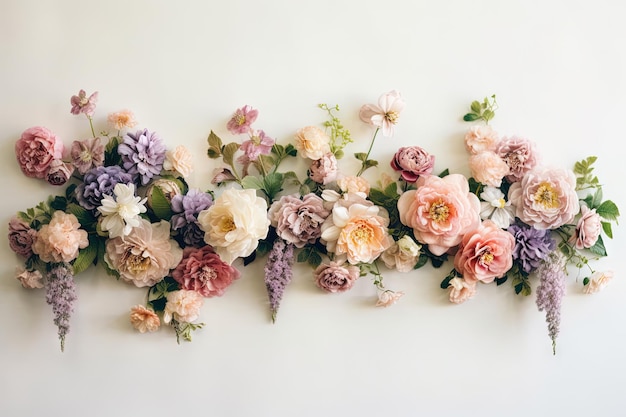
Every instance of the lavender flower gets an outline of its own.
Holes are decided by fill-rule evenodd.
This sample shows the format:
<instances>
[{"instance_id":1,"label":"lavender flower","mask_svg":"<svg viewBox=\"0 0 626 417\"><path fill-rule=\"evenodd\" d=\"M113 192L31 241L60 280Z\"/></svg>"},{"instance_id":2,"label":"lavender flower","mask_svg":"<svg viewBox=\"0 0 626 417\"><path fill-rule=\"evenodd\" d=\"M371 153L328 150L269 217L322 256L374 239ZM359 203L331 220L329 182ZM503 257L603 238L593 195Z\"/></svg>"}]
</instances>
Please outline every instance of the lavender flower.
<instances>
[{"instance_id":1,"label":"lavender flower","mask_svg":"<svg viewBox=\"0 0 626 417\"><path fill-rule=\"evenodd\" d=\"M104 167L104 166L93 168L86 173L83 179L83 183L79 185L76 190L76 196L79 203L82 207L88 210L93 210L101 205L101 201L105 195L113 196L113 192L115 185L119 183L128 184L133 182L132 176L117 165Z\"/></svg>"},{"instance_id":2,"label":"lavender flower","mask_svg":"<svg viewBox=\"0 0 626 417\"><path fill-rule=\"evenodd\" d=\"M550 235L550 231L546 229L542 230L537 229L522 223L514 224L508 227L507 231L512 234L515 238L516 243L513 252L513 260L516 261L524 272L530 273L536 269L544 258L555 249L556 244Z\"/></svg>"},{"instance_id":3,"label":"lavender flower","mask_svg":"<svg viewBox=\"0 0 626 417\"><path fill-rule=\"evenodd\" d=\"M165 159L166 149L159 136L155 133L145 129L137 131L135 134L127 133L124 137L124 141L118 147L118 154L122 157L123 168L144 185L148 184L152 178L160 174Z\"/></svg>"},{"instance_id":4,"label":"lavender flower","mask_svg":"<svg viewBox=\"0 0 626 417\"><path fill-rule=\"evenodd\" d=\"M279 237L274 242L272 249L269 254L268 259L264 268L265 274L265 281L270 303L270 307L272 315L272 321L275 322L276 317L281 300L286 286L291 282L293 273L292 268L294 257L293 244L287 243Z\"/></svg>"},{"instance_id":5,"label":"lavender flower","mask_svg":"<svg viewBox=\"0 0 626 417\"><path fill-rule=\"evenodd\" d=\"M548 325L548 334L552 341L554 355L556 351L556 339L559 332L561 303L565 290L565 258L559 253L553 250L546 258L538 269L540 281L537 291L537 297L536 301L539 311L544 311Z\"/></svg>"},{"instance_id":6,"label":"lavender flower","mask_svg":"<svg viewBox=\"0 0 626 417\"><path fill-rule=\"evenodd\" d=\"M200 246L204 241L204 232L201 228L197 218L200 212L210 207L213 203L212 196L208 193L203 192L197 189L189 189L186 195L175 195L171 201L171 209L174 214L170 220L173 230L180 230L185 244L191 246Z\"/></svg>"},{"instance_id":7,"label":"lavender flower","mask_svg":"<svg viewBox=\"0 0 626 417\"><path fill-rule=\"evenodd\" d=\"M69 332L69 322L70 316L73 311L73 302L77 299L73 274L69 266L65 264L56 264L48 273L46 277L46 302L52 306L54 317L54 322L58 329L58 334L61 344L61 350L64 350L65 337Z\"/></svg>"}]
</instances>

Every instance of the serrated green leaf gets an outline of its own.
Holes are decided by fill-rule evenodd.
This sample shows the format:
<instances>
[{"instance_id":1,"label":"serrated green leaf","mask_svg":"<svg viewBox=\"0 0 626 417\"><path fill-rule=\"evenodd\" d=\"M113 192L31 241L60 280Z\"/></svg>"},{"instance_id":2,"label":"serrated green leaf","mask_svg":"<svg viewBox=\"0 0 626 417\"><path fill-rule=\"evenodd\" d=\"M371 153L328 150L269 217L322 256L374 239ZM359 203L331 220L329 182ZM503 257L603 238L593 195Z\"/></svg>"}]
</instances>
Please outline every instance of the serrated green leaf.
<instances>
[{"instance_id":1,"label":"serrated green leaf","mask_svg":"<svg viewBox=\"0 0 626 417\"><path fill-rule=\"evenodd\" d=\"M246 189L249 189L262 190L264 185L262 181L259 177L253 176L245 176L241 181L241 186Z\"/></svg>"},{"instance_id":2,"label":"serrated green leaf","mask_svg":"<svg viewBox=\"0 0 626 417\"><path fill-rule=\"evenodd\" d=\"M230 166L232 167L234 164L234 157L235 153L239 150L240 146L240 145L234 142L232 142L221 148L221 150L223 157L224 162Z\"/></svg>"},{"instance_id":3,"label":"serrated green leaf","mask_svg":"<svg viewBox=\"0 0 626 417\"><path fill-rule=\"evenodd\" d=\"M606 200L596 208L596 212L603 218L610 221L616 221L619 214L619 210L616 204L610 200Z\"/></svg>"},{"instance_id":4,"label":"serrated green leaf","mask_svg":"<svg viewBox=\"0 0 626 417\"><path fill-rule=\"evenodd\" d=\"M264 185L263 189L268 197L269 197L270 201L273 201L275 196L282 190L283 184L283 174L278 172L273 172L275 173L271 173L264 177L263 181L263 185Z\"/></svg>"},{"instance_id":5,"label":"serrated green leaf","mask_svg":"<svg viewBox=\"0 0 626 417\"><path fill-rule=\"evenodd\" d=\"M169 221L171 219L172 213L170 204L166 197L164 191L159 187L153 187L151 197L151 208L155 215L160 219Z\"/></svg>"}]
</instances>

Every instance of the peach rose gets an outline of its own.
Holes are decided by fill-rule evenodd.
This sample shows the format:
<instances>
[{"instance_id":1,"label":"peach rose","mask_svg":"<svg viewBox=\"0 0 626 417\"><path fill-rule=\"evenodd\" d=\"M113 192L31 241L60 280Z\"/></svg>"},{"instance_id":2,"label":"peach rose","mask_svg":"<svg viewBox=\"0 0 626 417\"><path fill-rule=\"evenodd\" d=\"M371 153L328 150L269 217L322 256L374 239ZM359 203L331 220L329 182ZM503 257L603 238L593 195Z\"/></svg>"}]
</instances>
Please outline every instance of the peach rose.
<instances>
[{"instance_id":1,"label":"peach rose","mask_svg":"<svg viewBox=\"0 0 626 417\"><path fill-rule=\"evenodd\" d=\"M469 159L469 164L472 175L478 182L493 187L500 187L502 180L510 172L508 165L496 153L489 151L485 151L472 155Z\"/></svg>"},{"instance_id":2,"label":"peach rose","mask_svg":"<svg viewBox=\"0 0 626 417\"><path fill-rule=\"evenodd\" d=\"M378 294L378 299L375 306L378 307L387 307L391 306L397 302L404 294L404 292L396 292L389 290L384 290Z\"/></svg>"},{"instance_id":3,"label":"peach rose","mask_svg":"<svg viewBox=\"0 0 626 417\"><path fill-rule=\"evenodd\" d=\"M467 151L474 155L485 151L492 151L495 149L498 142L498 134L488 125L477 125L470 128L464 138Z\"/></svg>"},{"instance_id":4,"label":"peach rose","mask_svg":"<svg viewBox=\"0 0 626 417\"><path fill-rule=\"evenodd\" d=\"M199 316L201 308L204 302L203 296L197 292L192 290L178 290L167 294L167 299L163 315L163 320L165 323L169 323L173 320L180 322L189 323L195 321Z\"/></svg>"},{"instance_id":5,"label":"peach rose","mask_svg":"<svg viewBox=\"0 0 626 417\"><path fill-rule=\"evenodd\" d=\"M160 320L157 314L152 310L146 308L140 305L137 305L131 308L130 321L134 328L141 333L149 332L153 332L157 330L160 326Z\"/></svg>"},{"instance_id":6,"label":"peach rose","mask_svg":"<svg viewBox=\"0 0 626 417\"><path fill-rule=\"evenodd\" d=\"M337 184L344 193L362 193L368 196L370 189L370 185L368 181L362 177L358 176L347 176L337 180Z\"/></svg>"},{"instance_id":7,"label":"peach rose","mask_svg":"<svg viewBox=\"0 0 626 417\"><path fill-rule=\"evenodd\" d=\"M24 288L31 289L39 289L44 287L43 280L43 276L39 270L35 270L29 271L22 267L16 267L16 279L18 279Z\"/></svg>"},{"instance_id":8,"label":"peach rose","mask_svg":"<svg viewBox=\"0 0 626 417\"><path fill-rule=\"evenodd\" d=\"M295 146L302 156L313 160L317 160L323 157L326 153L330 152L330 137L321 129L315 126L307 126L298 131L295 138Z\"/></svg>"},{"instance_id":9,"label":"peach rose","mask_svg":"<svg viewBox=\"0 0 626 417\"><path fill-rule=\"evenodd\" d=\"M453 303L458 304L462 303L470 299L475 295L476 291L476 281L468 281L462 278L457 277L450 280L448 289L449 291L449 301Z\"/></svg>"},{"instance_id":10,"label":"peach rose","mask_svg":"<svg viewBox=\"0 0 626 417\"><path fill-rule=\"evenodd\" d=\"M165 159L163 165L163 169L176 172L185 178L189 176L193 170L193 158L189 150L184 145L179 145L173 150L166 151Z\"/></svg>"},{"instance_id":11,"label":"peach rose","mask_svg":"<svg viewBox=\"0 0 626 417\"><path fill-rule=\"evenodd\" d=\"M584 286L583 291L586 294L592 294L596 293L600 291L613 279L614 273L613 271L605 271L603 272L594 272L589 279L589 282Z\"/></svg>"},{"instance_id":12,"label":"peach rose","mask_svg":"<svg viewBox=\"0 0 626 417\"><path fill-rule=\"evenodd\" d=\"M581 208L581 217L578 221L575 234L571 237L577 249L591 248L597 241L602 229L601 220L595 209L590 209L586 206L582 205Z\"/></svg>"},{"instance_id":13,"label":"peach rose","mask_svg":"<svg viewBox=\"0 0 626 417\"><path fill-rule=\"evenodd\" d=\"M40 257L43 262L70 262L78 256L79 250L87 247L89 243L87 231L83 230L75 215L66 213L61 210L55 211L49 224L43 225L39 231L31 250Z\"/></svg>"},{"instance_id":14,"label":"peach rose","mask_svg":"<svg viewBox=\"0 0 626 417\"><path fill-rule=\"evenodd\" d=\"M408 272L414 269L415 266L419 259L421 246L412 240L410 236L405 235L385 251L381 254L381 258L387 267L391 269L395 269L399 272Z\"/></svg>"},{"instance_id":15,"label":"peach rose","mask_svg":"<svg viewBox=\"0 0 626 417\"><path fill-rule=\"evenodd\" d=\"M418 190L411 190L402 194L397 203L401 223L412 228L416 239L423 244L427 244L430 251L436 255L441 255L460 243L463 235L468 231L476 228L480 223L480 202L477 196L470 192L467 180L462 174L452 174L442 178L435 176L421 176L416 183Z\"/></svg>"}]
</instances>

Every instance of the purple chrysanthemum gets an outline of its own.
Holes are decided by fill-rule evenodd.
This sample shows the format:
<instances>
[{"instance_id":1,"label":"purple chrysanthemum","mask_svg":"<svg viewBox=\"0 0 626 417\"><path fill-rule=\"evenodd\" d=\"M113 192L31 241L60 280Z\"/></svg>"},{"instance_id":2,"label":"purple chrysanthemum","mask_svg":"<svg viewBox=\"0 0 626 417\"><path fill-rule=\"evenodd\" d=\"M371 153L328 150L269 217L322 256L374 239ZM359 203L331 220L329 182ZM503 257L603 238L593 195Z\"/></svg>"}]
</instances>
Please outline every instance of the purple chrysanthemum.
<instances>
[{"instance_id":1,"label":"purple chrysanthemum","mask_svg":"<svg viewBox=\"0 0 626 417\"><path fill-rule=\"evenodd\" d=\"M83 179L83 183L79 185L76 190L76 196L79 203L82 207L88 210L93 210L101 205L101 201L105 195L113 196L113 190L116 184L120 183L127 184L134 182L132 176L117 165L111 166L102 166L93 168L86 173Z\"/></svg>"},{"instance_id":2,"label":"purple chrysanthemum","mask_svg":"<svg viewBox=\"0 0 626 417\"><path fill-rule=\"evenodd\" d=\"M294 256L293 244L287 243L279 237L274 242L272 249L269 254L268 259L264 268L265 274L265 282L269 298L272 317L272 321L275 322L276 317L278 310L285 288L292 280L292 267Z\"/></svg>"},{"instance_id":3,"label":"purple chrysanthemum","mask_svg":"<svg viewBox=\"0 0 626 417\"><path fill-rule=\"evenodd\" d=\"M565 290L565 263L564 258L559 252L551 252L549 256L544 260L538 270L540 280L540 284L537 288L537 297L536 301L539 311L544 311L548 325L548 333L553 345L553 354L555 354L556 344L556 339L559 332L561 303Z\"/></svg>"},{"instance_id":4,"label":"purple chrysanthemum","mask_svg":"<svg viewBox=\"0 0 626 417\"><path fill-rule=\"evenodd\" d=\"M515 237L516 244L513 253L513 258L520 266L525 273L530 273L536 269L544 258L555 249L556 245L555 241L551 236L549 230L539 230L525 224L521 223L512 225L506 230Z\"/></svg>"},{"instance_id":5,"label":"purple chrysanthemum","mask_svg":"<svg viewBox=\"0 0 626 417\"><path fill-rule=\"evenodd\" d=\"M199 246L204 243L204 233L199 224L197 218L200 212L210 207L214 203L211 194L203 192L197 189L189 189L186 195L175 195L171 201L171 209L174 214L170 220L173 230L179 230L182 235L185 244L191 246Z\"/></svg>"},{"instance_id":6,"label":"purple chrysanthemum","mask_svg":"<svg viewBox=\"0 0 626 417\"><path fill-rule=\"evenodd\" d=\"M118 153L122 159L123 168L141 183L141 185L146 185L154 177L160 174L165 159L166 149L159 136L154 132L150 132L146 129L137 131L135 134L127 133L124 137L124 141L118 147Z\"/></svg>"},{"instance_id":7,"label":"purple chrysanthemum","mask_svg":"<svg viewBox=\"0 0 626 417\"><path fill-rule=\"evenodd\" d=\"M52 306L54 317L54 322L58 329L58 334L61 344L61 350L64 350L65 337L69 332L70 323L69 322L71 314L73 311L73 302L77 299L74 278L71 270L66 264L58 264L47 273L45 286L46 292L46 302Z\"/></svg>"}]
</instances>

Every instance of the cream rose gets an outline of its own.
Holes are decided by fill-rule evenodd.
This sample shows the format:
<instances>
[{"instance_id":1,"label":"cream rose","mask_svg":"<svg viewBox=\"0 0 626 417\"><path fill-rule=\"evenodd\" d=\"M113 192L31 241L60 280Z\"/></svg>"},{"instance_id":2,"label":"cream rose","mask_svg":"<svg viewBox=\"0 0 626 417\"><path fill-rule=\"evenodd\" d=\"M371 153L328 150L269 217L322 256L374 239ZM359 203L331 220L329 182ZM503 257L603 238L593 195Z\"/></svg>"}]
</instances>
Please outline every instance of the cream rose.
<instances>
[{"instance_id":1,"label":"cream rose","mask_svg":"<svg viewBox=\"0 0 626 417\"><path fill-rule=\"evenodd\" d=\"M307 126L298 131L295 138L295 146L302 156L313 160L317 160L323 157L326 153L330 152L330 138L323 130L315 126Z\"/></svg>"}]
</instances>

